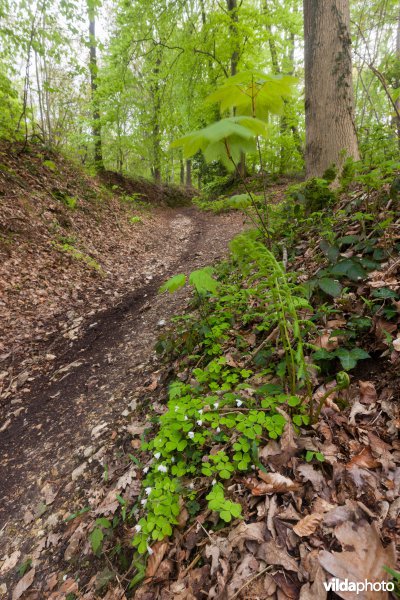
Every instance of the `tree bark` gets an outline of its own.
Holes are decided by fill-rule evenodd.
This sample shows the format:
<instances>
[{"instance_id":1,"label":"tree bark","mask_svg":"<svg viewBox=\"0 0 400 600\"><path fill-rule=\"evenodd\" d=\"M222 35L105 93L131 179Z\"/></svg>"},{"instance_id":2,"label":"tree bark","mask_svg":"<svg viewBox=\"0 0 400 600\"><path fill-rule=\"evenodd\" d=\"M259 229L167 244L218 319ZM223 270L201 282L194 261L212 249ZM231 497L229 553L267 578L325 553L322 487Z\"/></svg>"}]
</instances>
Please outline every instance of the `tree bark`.
<instances>
[{"instance_id":1,"label":"tree bark","mask_svg":"<svg viewBox=\"0 0 400 600\"><path fill-rule=\"evenodd\" d=\"M399 62L400 60L400 9L399 9L397 25L396 40L396 57ZM396 115L395 120L396 118L396 126L398 141L398 145L400 149L400 118ZM400 111L400 96L395 102L398 114ZM398 77L395 84L397 90L400 86L400 80Z\"/></svg>"},{"instance_id":2,"label":"tree bark","mask_svg":"<svg viewBox=\"0 0 400 600\"><path fill-rule=\"evenodd\" d=\"M185 181L185 172L184 161L182 155L180 157L180 184L183 185L184 185Z\"/></svg>"},{"instance_id":3,"label":"tree bark","mask_svg":"<svg viewBox=\"0 0 400 600\"><path fill-rule=\"evenodd\" d=\"M190 159L186 160L186 187L192 187L192 163Z\"/></svg>"},{"instance_id":4,"label":"tree bark","mask_svg":"<svg viewBox=\"0 0 400 600\"><path fill-rule=\"evenodd\" d=\"M97 95L97 73L98 69L97 62L96 36L95 29L95 10L92 0L87 0L89 23L89 39L90 61L90 78L91 88L92 110L92 133L94 144L94 158L96 171L104 171L104 166L102 152L101 131L100 114Z\"/></svg>"},{"instance_id":5,"label":"tree bark","mask_svg":"<svg viewBox=\"0 0 400 600\"><path fill-rule=\"evenodd\" d=\"M306 150L306 177L321 177L327 168L334 164L340 169L346 157L350 156L357 160L359 156L354 117L354 99L352 81L352 71L349 0L304 0L305 69Z\"/></svg>"},{"instance_id":6,"label":"tree bark","mask_svg":"<svg viewBox=\"0 0 400 600\"><path fill-rule=\"evenodd\" d=\"M238 19L239 21L238 13L237 0L227 0L227 8L231 21L230 30L232 38L231 40L232 46L232 50L230 62L230 68L231 76L237 75L237 69L239 58L238 28ZM245 154L241 151L238 169L241 177L244 177L246 173L246 159Z\"/></svg>"}]
</instances>

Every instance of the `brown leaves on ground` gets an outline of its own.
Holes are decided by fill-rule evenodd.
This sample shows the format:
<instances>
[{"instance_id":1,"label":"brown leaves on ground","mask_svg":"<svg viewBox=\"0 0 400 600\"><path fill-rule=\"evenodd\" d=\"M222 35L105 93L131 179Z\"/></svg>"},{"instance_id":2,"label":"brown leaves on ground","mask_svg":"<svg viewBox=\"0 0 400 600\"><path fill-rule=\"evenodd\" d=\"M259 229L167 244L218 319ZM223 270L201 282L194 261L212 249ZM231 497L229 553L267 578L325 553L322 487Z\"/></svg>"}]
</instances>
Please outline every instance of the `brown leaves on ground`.
<instances>
[{"instance_id":1,"label":"brown leaves on ground","mask_svg":"<svg viewBox=\"0 0 400 600\"><path fill-rule=\"evenodd\" d=\"M164 557L169 545L167 541L157 541L152 547L152 553L149 557L147 564L145 575L146 578L153 578L157 573L157 571Z\"/></svg>"},{"instance_id":2,"label":"brown leaves on ground","mask_svg":"<svg viewBox=\"0 0 400 600\"><path fill-rule=\"evenodd\" d=\"M306 516L302 519L293 527L293 531L300 537L307 537L314 533L321 523L323 519L323 514L314 513Z\"/></svg>"},{"instance_id":3,"label":"brown leaves on ground","mask_svg":"<svg viewBox=\"0 0 400 600\"><path fill-rule=\"evenodd\" d=\"M345 550L341 552L329 552L325 550L321 551L319 558L320 563L329 574L342 580L348 579L349 582L362 582L366 580L372 582L380 582L389 580L389 574L384 570L384 566L391 568L395 568L395 554L394 543L384 549L376 527L365 522L357 523L346 522L335 529L335 536ZM366 591L356 596L361 600L383 600L387 598L387 592ZM338 595L345 600L354 600L354 592L337 591Z\"/></svg>"},{"instance_id":4,"label":"brown leaves on ground","mask_svg":"<svg viewBox=\"0 0 400 600\"><path fill-rule=\"evenodd\" d=\"M260 470L257 476L263 481L258 481L254 478L248 478L245 483L248 488L251 489L251 493L255 496L260 496L275 493L285 493L289 491L298 490L299 484L286 477L283 476L278 473L265 473Z\"/></svg>"},{"instance_id":5,"label":"brown leaves on ground","mask_svg":"<svg viewBox=\"0 0 400 600\"><path fill-rule=\"evenodd\" d=\"M32 568L21 578L16 586L13 591L12 600L18 600L24 593L32 584L34 580L35 576L35 568Z\"/></svg>"}]
</instances>

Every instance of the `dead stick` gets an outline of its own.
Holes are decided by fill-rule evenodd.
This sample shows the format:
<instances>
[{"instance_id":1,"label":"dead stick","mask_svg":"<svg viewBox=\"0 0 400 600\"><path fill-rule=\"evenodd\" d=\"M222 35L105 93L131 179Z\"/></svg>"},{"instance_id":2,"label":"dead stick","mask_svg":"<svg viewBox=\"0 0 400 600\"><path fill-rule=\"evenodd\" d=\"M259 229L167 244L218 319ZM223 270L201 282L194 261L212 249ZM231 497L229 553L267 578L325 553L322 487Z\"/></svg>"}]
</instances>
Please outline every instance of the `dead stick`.
<instances>
[{"instance_id":1,"label":"dead stick","mask_svg":"<svg viewBox=\"0 0 400 600\"><path fill-rule=\"evenodd\" d=\"M243 363L244 367L246 367L260 351L266 347L274 338L280 329L277 326L260 345L255 349Z\"/></svg>"}]
</instances>

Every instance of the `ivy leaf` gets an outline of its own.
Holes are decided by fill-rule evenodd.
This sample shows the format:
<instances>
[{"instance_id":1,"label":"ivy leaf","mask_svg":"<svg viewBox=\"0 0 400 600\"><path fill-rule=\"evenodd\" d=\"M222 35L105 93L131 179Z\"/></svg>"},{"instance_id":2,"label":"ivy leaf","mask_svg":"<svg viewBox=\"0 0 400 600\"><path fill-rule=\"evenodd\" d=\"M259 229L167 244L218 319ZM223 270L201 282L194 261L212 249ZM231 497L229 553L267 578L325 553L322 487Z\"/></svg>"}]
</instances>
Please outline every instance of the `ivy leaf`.
<instances>
[{"instance_id":1,"label":"ivy leaf","mask_svg":"<svg viewBox=\"0 0 400 600\"><path fill-rule=\"evenodd\" d=\"M340 295L342 288L341 284L337 280L325 277L318 280L318 285L322 291L331 296L336 297Z\"/></svg>"}]
</instances>

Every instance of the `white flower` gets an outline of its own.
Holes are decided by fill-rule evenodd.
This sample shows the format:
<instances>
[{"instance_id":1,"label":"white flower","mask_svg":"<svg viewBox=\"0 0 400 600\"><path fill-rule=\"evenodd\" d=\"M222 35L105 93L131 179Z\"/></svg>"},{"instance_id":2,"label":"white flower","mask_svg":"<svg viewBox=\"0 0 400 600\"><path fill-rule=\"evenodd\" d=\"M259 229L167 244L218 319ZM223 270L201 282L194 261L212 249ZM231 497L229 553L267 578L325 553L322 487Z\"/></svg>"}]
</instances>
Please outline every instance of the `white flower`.
<instances>
[{"instance_id":1,"label":"white flower","mask_svg":"<svg viewBox=\"0 0 400 600\"><path fill-rule=\"evenodd\" d=\"M194 485L192 481L188 486L190 490L191 489L194 489Z\"/></svg>"},{"instance_id":2,"label":"white flower","mask_svg":"<svg viewBox=\"0 0 400 600\"><path fill-rule=\"evenodd\" d=\"M188 437L191 439L193 439L195 435L193 431L189 431L191 432L188 432Z\"/></svg>"},{"instance_id":3,"label":"white flower","mask_svg":"<svg viewBox=\"0 0 400 600\"><path fill-rule=\"evenodd\" d=\"M142 528L141 525L137 524L134 528L138 534L140 532Z\"/></svg>"},{"instance_id":4,"label":"white flower","mask_svg":"<svg viewBox=\"0 0 400 600\"><path fill-rule=\"evenodd\" d=\"M217 482L216 479L213 479L212 484L212 486L216 485Z\"/></svg>"},{"instance_id":5,"label":"white flower","mask_svg":"<svg viewBox=\"0 0 400 600\"><path fill-rule=\"evenodd\" d=\"M175 405L175 409L174 409L176 413L179 409L178 405Z\"/></svg>"},{"instance_id":6,"label":"white flower","mask_svg":"<svg viewBox=\"0 0 400 600\"><path fill-rule=\"evenodd\" d=\"M197 420L197 425L202 426L202 422L203 424L202 420Z\"/></svg>"},{"instance_id":7,"label":"white flower","mask_svg":"<svg viewBox=\"0 0 400 600\"><path fill-rule=\"evenodd\" d=\"M237 407L239 407L243 404L242 400L238 399L236 399L236 403Z\"/></svg>"},{"instance_id":8,"label":"white flower","mask_svg":"<svg viewBox=\"0 0 400 600\"><path fill-rule=\"evenodd\" d=\"M199 411L198 411L200 415L203 414L203 409L199 409Z\"/></svg>"},{"instance_id":9,"label":"white flower","mask_svg":"<svg viewBox=\"0 0 400 600\"><path fill-rule=\"evenodd\" d=\"M251 465L251 468L254 470L256 470L256 466L254 465L255 464Z\"/></svg>"},{"instance_id":10,"label":"white flower","mask_svg":"<svg viewBox=\"0 0 400 600\"><path fill-rule=\"evenodd\" d=\"M147 546L147 550L149 555L152 555L154 552L150 546L148 544Z\"/></svg>"},{"instance_id":11,"label":"white flower","mask_svg":"<svg viewBox=\"0 0 400 600\"><path fill-rule=\"evenodd\" d=\"M141 502L142 506L146 506L147 502L147 499L142 499Z\"/></svg>"},{"instance_id":12,"label":"white flower","mask_svg":"<svg viewBox=\"0 0 400 600\"><path fill-rule=\"evenodd\" d=\"M152 488L150 487L146 487L145 489L145 493L148 495L150 495L150 494L152 490Z\"/></svg>"},{"instance_id":13,"label":"white flower","mask_svg":"<svg viewBox=\"0 0 400 600\"><path fill-rule=\"evenodd\" d=\"M173 457L171 457L171 462L174 463L175 463L175 458Z\"/></svg>"},{"instance_id":14,"label":"white flower","mask_svg":"<svg viewBox=\"0 0 400 600\"><path fill-rule=\"evenodd\" d=\"M146 474L148 473L149 469L149 467L147 466L143 468L143 473Z\"/></svg>"},{"instance_id":15,"label":"white flower","mask_svg":"<svg viewBox=\"0 0 400 600\"><path fill-rule=\"evenodd\" d=\"M158 471L166 473L168 470L168 468L167 467L163 465L159 465L158 467Z\"/></svg>"},{"instance_id":16,"label":"white flower","mask_svg":"<svg viewBox=\"0 0 400 600\"><path fill-rule=\"evenodd\" d=\"M219 433L221 430L219 426L216 428L216 432Z\"/></svg>"},{"instance_id":17,"label":"white flower","mask_svg":"<svg viewBox=\"0 0 400 600\"><path fill-rule=\"evenodd\" d=\"M160 458L161 454L160 452L156 452L154 455L154 456L156 459L157 460Z\"/></svg>"},{"instance_id":18,"label":"white flower","mask_svg":"<svg viewBox=\"0 0 400 600\"><path fill-rule=\"evenodd\" d=\"M215 402L213 406L214 406L215 409L218 409L219 405L219 402Z\"/></svg>"},{"instance_id":19,"label":"white flower","mask_svg":"<svg viewBox=\"0 0 400 600\"><path fill-rule=\"evenodd\" d=\"M185 421L189 420L188 419L187 415L185 415L184 418Z\"/></svg>"}]
</instances>

